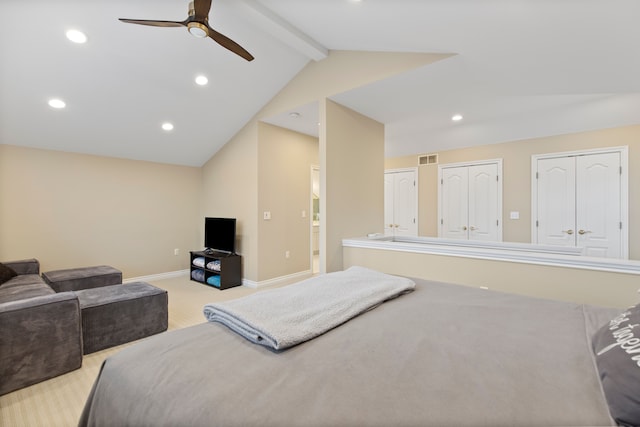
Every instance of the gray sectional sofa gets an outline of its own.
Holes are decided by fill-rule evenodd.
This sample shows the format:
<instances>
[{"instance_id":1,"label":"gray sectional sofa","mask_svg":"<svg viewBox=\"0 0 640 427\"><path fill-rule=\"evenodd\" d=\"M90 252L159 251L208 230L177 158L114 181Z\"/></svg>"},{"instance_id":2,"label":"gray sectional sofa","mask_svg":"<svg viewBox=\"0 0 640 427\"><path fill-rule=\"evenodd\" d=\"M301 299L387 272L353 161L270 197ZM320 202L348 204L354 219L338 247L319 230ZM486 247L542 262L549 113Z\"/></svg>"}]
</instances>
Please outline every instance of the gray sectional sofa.
<instances>
[{"instance_id":1,"label":"gray sectional sofa","mask_svg":"<svg viewBox=\"0 0 640 427\"><path fill-rule=\"evenodd\" d=\"M110 266L85 267L45 272L40 276L40 265L36 259L0 263L0 396L71 371L81 367L83 355L119 345L165 331L168 327L168 292L144 282L122 283L122 272Z\"/></svg>"},{"instance_id":2,"label":"gray sectional sofa","mask_svg":"<svg viewBox=\"0 0 640 427\"><path fill-rule=\"evenodd\" d=\"M36 259L2 263L18 274L0 285L0 395L58 376L81 367L83 354L80 307L78 298L74 292L55 292L39 275L40 265Z\"/></svg>"}]
</instances>

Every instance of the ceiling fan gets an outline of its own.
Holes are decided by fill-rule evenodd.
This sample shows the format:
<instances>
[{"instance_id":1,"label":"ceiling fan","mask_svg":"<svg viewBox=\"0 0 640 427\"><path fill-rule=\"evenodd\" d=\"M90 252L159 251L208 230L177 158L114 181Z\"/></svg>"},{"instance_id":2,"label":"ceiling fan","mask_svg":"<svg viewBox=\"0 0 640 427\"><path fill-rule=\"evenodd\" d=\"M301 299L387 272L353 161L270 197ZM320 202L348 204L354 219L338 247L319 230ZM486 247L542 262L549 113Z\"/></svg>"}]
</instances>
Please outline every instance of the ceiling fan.
<instances>
[{"instance_id":1,"label":"ceiling fan","mask_svg":"<svg viewBox=\"0 0 640 427\"><path fill-rule=\"evenodd\" d=\"M211 6L211 0L194 0L189 3L189 17L183 21L168 21L127 19L119 18L121 22L143 25L162 27L178 27L182 26L187 27L188 31L193 35L200 38L209 37L222 46L249 61L255 58L237 43L220 33L212 29L208 23L208 17Z\"/></svg>"}]
</instances>

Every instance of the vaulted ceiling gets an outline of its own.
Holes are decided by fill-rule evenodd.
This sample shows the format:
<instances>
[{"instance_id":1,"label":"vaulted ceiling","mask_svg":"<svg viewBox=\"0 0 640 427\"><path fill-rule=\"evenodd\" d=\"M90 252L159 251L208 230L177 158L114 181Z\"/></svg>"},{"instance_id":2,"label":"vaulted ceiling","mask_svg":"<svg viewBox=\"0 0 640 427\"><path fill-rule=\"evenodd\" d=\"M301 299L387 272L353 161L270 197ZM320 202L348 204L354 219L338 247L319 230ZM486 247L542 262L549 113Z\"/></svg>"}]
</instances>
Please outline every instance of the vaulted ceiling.
<instances>
[{"instance_id":1,"label":"vaulted ceiling","mask_svg":"<svg viewBox=\"0 0 640 427\"><path fill-rule=\"evenodd\" d=\"M448 59L331 97L336 101L386 124L386 155L395 156L640 123L640 24L640 1L628 0L213 0L209 24L247 49L256 59L250 63L207 39L195 39L183 28L157 28L121 23L118 18L181 20L187 18L188 0L3 0L0 7L3 24L0 28L0 143L194 166L205 163L310 61L322 60L332 50L444 53L454 54ZM271 122L311 134L317 131L317 109L309 104L270 118ZM70 42L64 35L68 29L82 30L89 39L84 45ZM46 104L51 97L63 99L67 107L58 111ZM199 87L193 79L202 73L210 81ZM175 125L171 132L160 129L165 121ZM450 118L459 113L464 119L455 123ZM294 120L290 115L294 110L302 116Z\"/></svg>"}]
</instances>

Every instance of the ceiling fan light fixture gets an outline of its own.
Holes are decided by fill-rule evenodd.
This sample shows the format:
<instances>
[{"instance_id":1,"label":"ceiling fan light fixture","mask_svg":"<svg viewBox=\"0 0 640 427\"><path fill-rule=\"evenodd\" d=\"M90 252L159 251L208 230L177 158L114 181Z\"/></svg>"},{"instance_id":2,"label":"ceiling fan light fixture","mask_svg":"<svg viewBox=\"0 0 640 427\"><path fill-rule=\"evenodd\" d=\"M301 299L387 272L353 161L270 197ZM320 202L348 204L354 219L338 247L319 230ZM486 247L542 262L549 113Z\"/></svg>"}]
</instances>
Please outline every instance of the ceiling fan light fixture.
<instances>
[{"instance_id":1,"label":"ceiling fan light fixture","mask_svg":"<svg viewBox=\"0 0 640 427\"><path fill-rule=\"evenodd\" d=\"M208 30L206 26L198 22L189 22L187 25L189 33L198 38L204 38L208 36Z\"/></svg>"}]
</instances>

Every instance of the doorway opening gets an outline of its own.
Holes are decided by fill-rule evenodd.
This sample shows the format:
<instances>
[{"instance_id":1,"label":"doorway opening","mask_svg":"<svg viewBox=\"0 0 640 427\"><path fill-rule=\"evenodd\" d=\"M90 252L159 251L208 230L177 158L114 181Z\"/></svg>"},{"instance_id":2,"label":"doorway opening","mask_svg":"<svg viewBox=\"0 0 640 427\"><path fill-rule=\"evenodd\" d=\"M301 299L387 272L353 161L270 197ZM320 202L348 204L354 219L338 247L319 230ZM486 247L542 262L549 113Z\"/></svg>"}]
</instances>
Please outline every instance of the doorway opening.
<instances>
[{"instance_id":1,"label":"doorway opening","mask_svg":"<svg viewBox=\"0 0 640 427\"><path fill-rule=\"evenodd\" d=\"M318 274L320 271L320 225L321 221L320 214L320 173L319 166L313 165L311 167L311 193L310 210L311 214L310 229L311 242L310 247L310 259L311 270L313 274Z\"/></svg>"}]
</instances>

